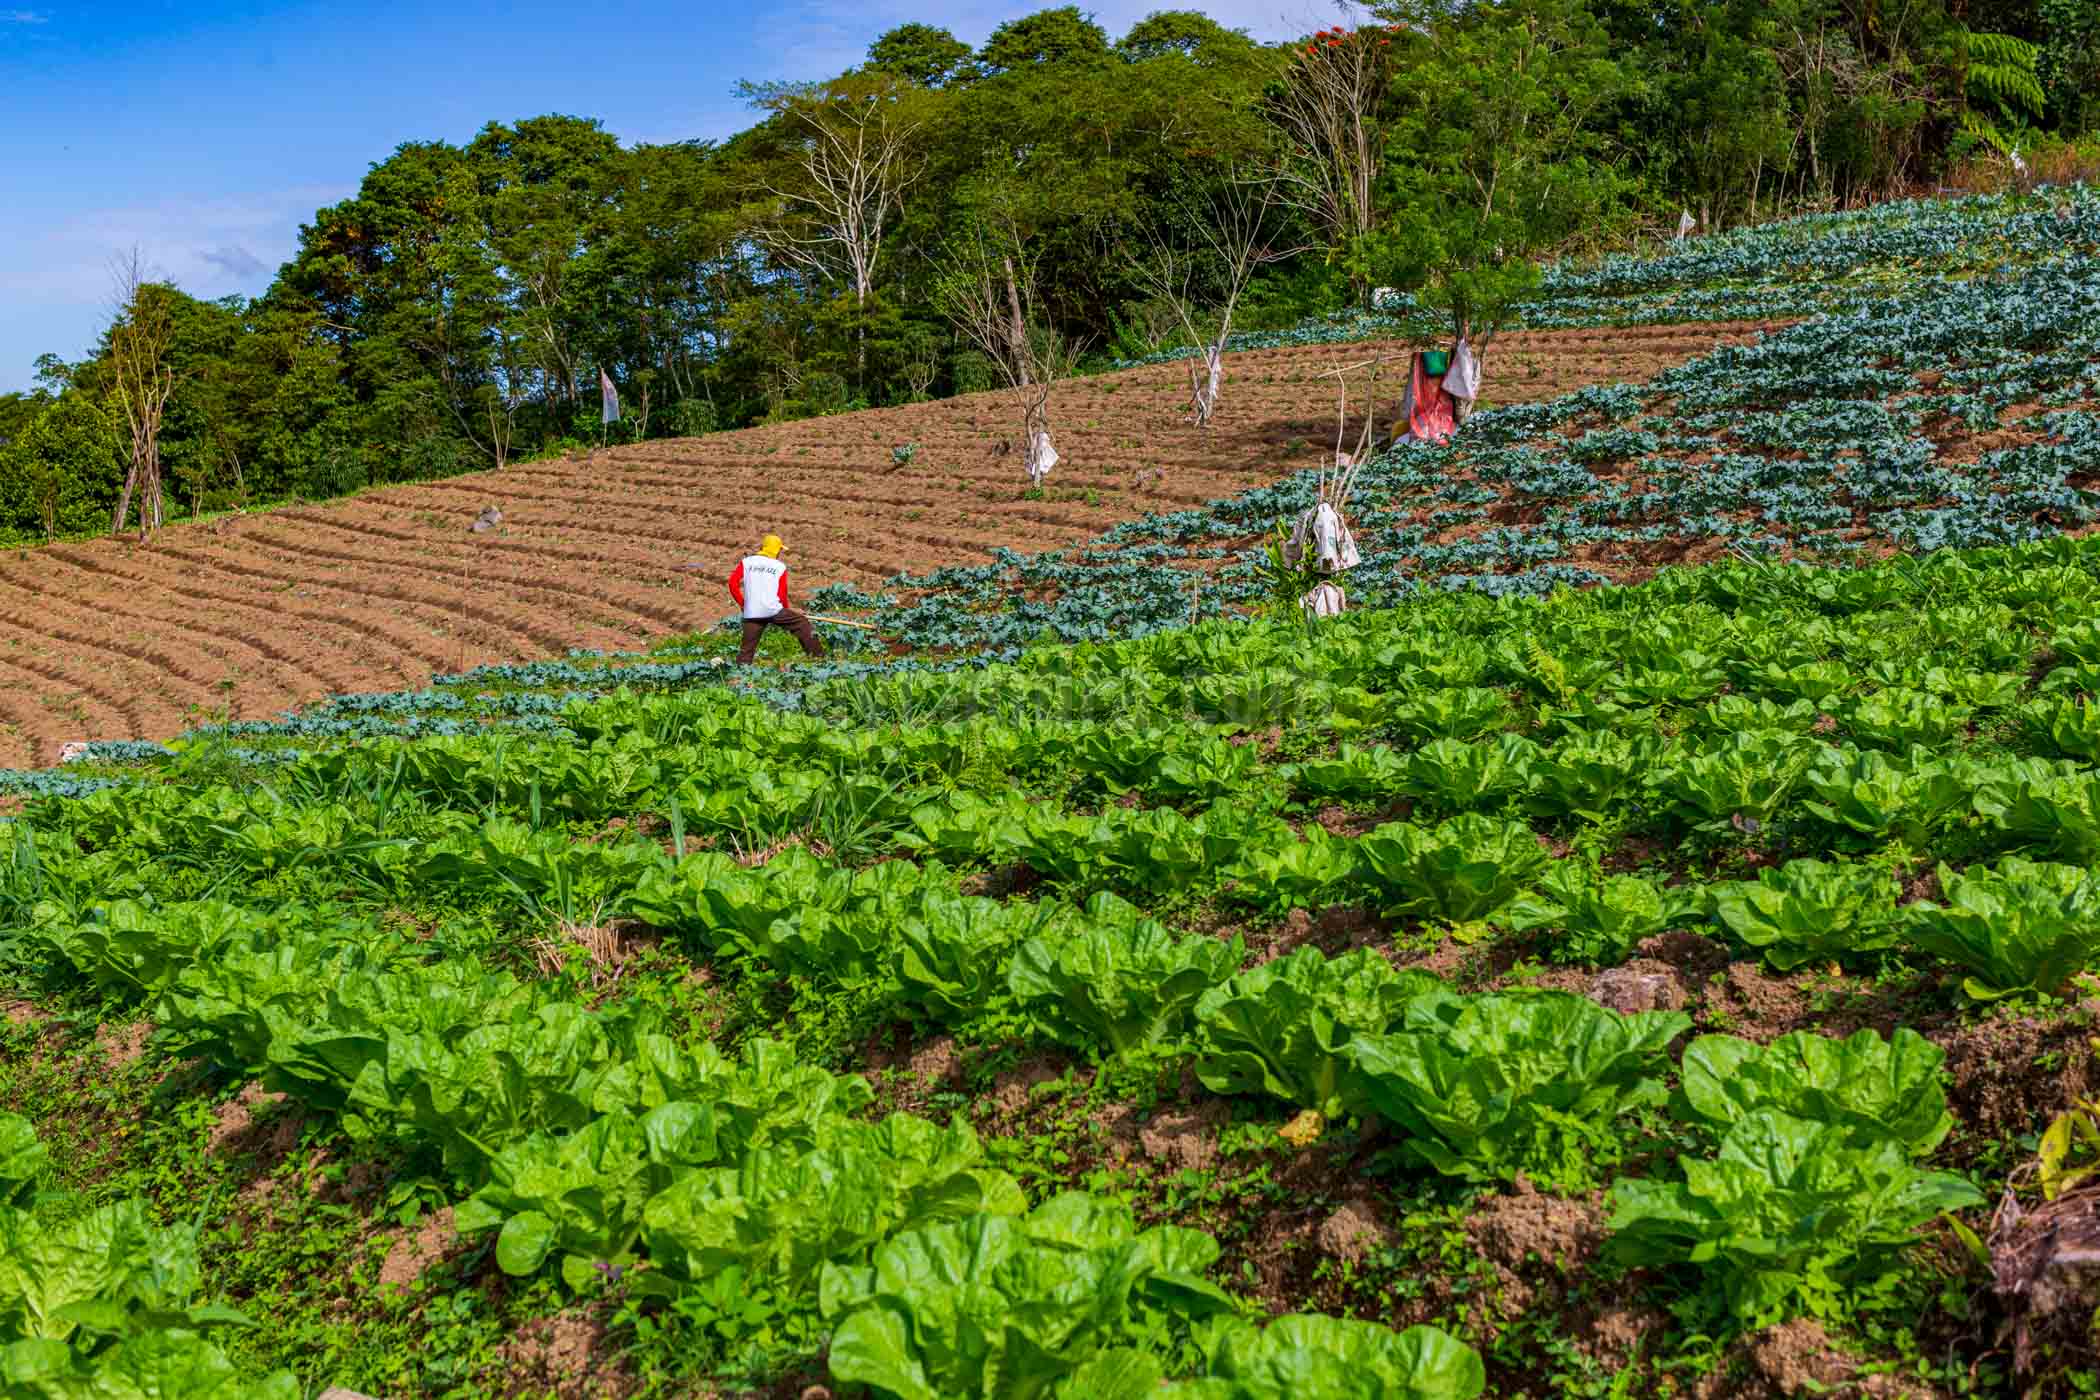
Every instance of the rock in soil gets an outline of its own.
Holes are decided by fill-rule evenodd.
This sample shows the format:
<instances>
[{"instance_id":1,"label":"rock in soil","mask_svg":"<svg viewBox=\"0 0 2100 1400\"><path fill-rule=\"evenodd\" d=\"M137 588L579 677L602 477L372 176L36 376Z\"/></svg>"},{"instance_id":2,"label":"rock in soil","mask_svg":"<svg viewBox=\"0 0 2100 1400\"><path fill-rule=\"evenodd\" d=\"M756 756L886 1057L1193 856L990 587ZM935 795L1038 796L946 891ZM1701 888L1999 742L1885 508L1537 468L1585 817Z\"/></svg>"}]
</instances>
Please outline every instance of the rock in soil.
<instances>
[{"instance_id":1,"label":"rock in soil","mask_svg":"<svg viewBox=\"0 0 2100 1400\"><path fill-rule=\"evenodd\" d=\"M1607 1008L1628 1015L1652 1011L1678 1011L1686 1005L1687 996L1676 968L1654 959L1638 958L1598 974L1591 982L1587 993L1590 999Z\"/></svg>"},{"instance_id":2,"label":"rock in soil","mask_svg":"<svg viewBox=\"0 0 2100 1400\"><path fill-rule=\"evenodd\" d=\"M1156 1115L1139 1132L1139 1143L1147 1158L1166 1163L1177 1169L1204 1170L1211 1166L1218 1157L1217 1131L1230 1114L1223 1100L1209 1099L1192 1109L1169 1110Z\"/></svg>"},{"instance_id":3,"label":"rock in soil","mask_svg":"<svg viewBox=\"0 0 2100 1400\"><path fill-rule=\"evenodd\" d=\"M1318 1226L1315 1238L1321 1249L1328 1254L1350 1262L1359 1262L1374 1250L1389 1247L1395 1242L1394 1232L1379 1219L1374 1205L1368 1201L1354 1200L1345 1203Z\"/></svg>"}]
</instances>

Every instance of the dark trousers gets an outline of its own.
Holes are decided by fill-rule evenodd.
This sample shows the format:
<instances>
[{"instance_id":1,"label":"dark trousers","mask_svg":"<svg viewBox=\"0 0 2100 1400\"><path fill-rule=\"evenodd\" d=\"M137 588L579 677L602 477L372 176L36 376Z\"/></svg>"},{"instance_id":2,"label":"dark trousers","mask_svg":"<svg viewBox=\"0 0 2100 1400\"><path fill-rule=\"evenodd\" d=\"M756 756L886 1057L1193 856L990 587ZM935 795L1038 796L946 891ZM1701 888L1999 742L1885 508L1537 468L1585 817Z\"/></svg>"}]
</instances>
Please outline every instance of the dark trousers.
<instances>
[{"instance_id":1,"label":"dark trousers","mask_svg":"<svg viewBox=\"0 0 2100 1400\"><path fill-rule=\"evenodd\" d=\"M797 639L806 655L814 657L826 654L823 644L815 635L812 623L808 616L792 608L785 608L768 619L744 619L741 646L737 658L738 664L748 664L753 660L765 629L769 626L781 626Z\"/></svg>"}]
</instances>

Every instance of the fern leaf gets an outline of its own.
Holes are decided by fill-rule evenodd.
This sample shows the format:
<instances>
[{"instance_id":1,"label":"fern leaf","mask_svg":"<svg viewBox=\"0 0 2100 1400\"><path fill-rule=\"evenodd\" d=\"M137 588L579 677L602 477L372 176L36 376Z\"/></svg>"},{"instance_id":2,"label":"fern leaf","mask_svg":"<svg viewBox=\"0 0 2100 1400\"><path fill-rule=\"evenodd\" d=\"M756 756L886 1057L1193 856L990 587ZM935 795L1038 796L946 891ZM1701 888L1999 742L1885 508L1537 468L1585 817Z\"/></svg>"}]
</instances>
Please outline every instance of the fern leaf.
<instances>
[{"instance_id":1,"label":"fern leaf","mask_svg":"<svg viewBox=\"0 0 2100 1400\"><path fill-rule=\"evenodd\" d=\"M1964 31L1963 38L1966 62L1963 80L1973 99L1980 96L2010 115L2021 110L2038 119L2044 114L2047 101L2038 77L2039 46L2007 34Z\"/></svg>"}]
</instances>

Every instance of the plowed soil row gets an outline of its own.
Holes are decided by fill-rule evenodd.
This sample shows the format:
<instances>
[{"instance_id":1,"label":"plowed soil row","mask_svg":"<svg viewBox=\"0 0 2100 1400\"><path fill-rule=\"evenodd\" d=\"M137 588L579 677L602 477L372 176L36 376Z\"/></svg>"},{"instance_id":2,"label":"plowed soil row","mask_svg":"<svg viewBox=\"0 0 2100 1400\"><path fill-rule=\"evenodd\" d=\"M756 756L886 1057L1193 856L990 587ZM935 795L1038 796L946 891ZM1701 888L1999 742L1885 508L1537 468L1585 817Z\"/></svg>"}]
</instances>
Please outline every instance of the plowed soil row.
<instances>
[{"instance_id":1,"label":"plowed soil row","mask_svg":"<svg viewBox=\"0 0 2100 1400\"><path fill-rule=\"evenodd\" d=\"M433 673L584 648L624 648L712 622L728 607L720 577L767 530L787 537L798 590L838 581L871 587L901 571L980 561L997 546L1032 552L1080 541L1135 515L1196 506L1316 464L1336 438L1335 369L1408 349L1393 342L1243 352L1229 357L1226 399L1208 431L1186 422L1187 368L1171 363L1071 382L1051 401L1060 462L1042 499L1026 499L1014 413L999 393L613 450L370 493L350 500L171 527L150 542L92 541L19 552L0 560L0 767L49 764L67 739L166 738L207 717L263 718L329 694L422 686ZM1595 383L1637 381L1722 343L1743 343L1770 325L1724 324L1506 335L1487 361L1486 399L1506 403L1550 398ZM1381 424L1395 411L1399 363L1383 371ZM504 512L500 528L476 535L468 525L488 505ZM1367 373L1352 377L1350 403L1360 416ZM909 464L892 464L893 447L917 444Z\"/></svg>"}]
</instances>

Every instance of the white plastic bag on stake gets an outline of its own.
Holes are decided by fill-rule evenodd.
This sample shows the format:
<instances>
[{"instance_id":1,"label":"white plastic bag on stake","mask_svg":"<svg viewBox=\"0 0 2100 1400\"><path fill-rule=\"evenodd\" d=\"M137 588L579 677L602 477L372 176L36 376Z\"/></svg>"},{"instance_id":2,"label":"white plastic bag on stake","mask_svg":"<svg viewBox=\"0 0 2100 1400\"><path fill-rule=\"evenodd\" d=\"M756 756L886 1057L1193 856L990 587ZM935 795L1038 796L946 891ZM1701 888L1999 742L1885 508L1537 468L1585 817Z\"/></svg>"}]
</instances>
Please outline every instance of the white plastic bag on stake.
<instances>
[{"instance_id":1,"label":"white plastic bag on stake","mask_svg":"<svg viewBox=\"0 0 2100 1400\"><path fill-rule=\"evenodd\" d=\"M1286 562L1295 565L1308 558L1323 572L1334 573L1355 567L1360 561L1360 554L1344 519L1332 504L1323 502L1300 515L1285 551Z\"/></svg>"},{"instance_id":2,"label":"white plastic bag on stake","mask_svg":"<svg viewBox=\"0 0 2100 1400\"><path fill-rule=\"evenodd\" d=\"M1322 582L1302 596L1301 605L1309 618L1326 618L1338 616L1346 609L1346 599L1343 590L1333 582Z\"/></svg>"},{"instance_id":3,"label":"white plastic bag on stake","mask_svg":"<svg viewBox=\"0 0 2100 1400\"><path fill-rule=\"evenodd\" d=\"M1039 485L1061 458L1054 448L1048 430L1037 430L1031 438L1026 467L1027 473L1032 483Z\"/></svg>"},{"instance_id":4,"label":"white plastic bag on stake","mask_svg":"<svg viewBox=\"0 0 2100 1400\"><path fill-rule=\"evenodd\" d=\"M1688 209L1682 211L1676 237L1680 242L1697 229L1697 221Z\"/></svg>"},{"instance_id":5,"label":"white plastic bag on stake","mask_svg":"<svg viewBox=\"0 0 2100 1400\"><path fill-rule=\"evenodd\" d=\"M1447 371L1441 382L1441 387L1454 398L1469 406L1478 396L1481 374L1479 361L1466 338L1460 338L1455 345Z\"/></svg>"}]
</instances>

